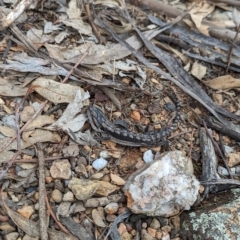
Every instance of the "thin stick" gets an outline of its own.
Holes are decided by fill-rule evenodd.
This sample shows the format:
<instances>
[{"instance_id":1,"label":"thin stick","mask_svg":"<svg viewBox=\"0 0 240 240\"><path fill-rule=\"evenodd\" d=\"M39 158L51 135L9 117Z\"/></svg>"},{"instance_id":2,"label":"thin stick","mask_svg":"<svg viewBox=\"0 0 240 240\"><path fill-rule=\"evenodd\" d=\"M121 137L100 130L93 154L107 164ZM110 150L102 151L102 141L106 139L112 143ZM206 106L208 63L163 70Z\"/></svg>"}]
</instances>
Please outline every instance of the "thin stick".
<instances>
[{"instance_id":1,"label":"thin stick","mask_svg":"<svg viewBox=\"0 0 240 240\"><path fill-rule=\"evenodd\" d=\"M40 234L40 238L43 240L48 240L48 236L46 222L46 213L45 194L45 171L44 156L43 152L42 145L41 143L37 143L37 152L39 163L39 216Z\"/></svg>"},{"instance_id":2,"label":"thin stick","mask_svg":"<svg viewBox=\"0 0 240 240\"><path fill-rule=\"evenodd\" d=\"M92 28L94 33L97 37L100 43L100 44L104 44L105 46L106 42L104 38L103 38L99 32L99 31L94 23L90 9L89 3L85 3L88 1L84 1L85 10L88 18L88 20Z\"/></svg>"},{"instance_id":3,"label":"thin stick","mask_svg":"<svg viewBox=\"0 0 240 240\"><path fill-rule=\"evenodd\" d=\"M206 124L205 121L202 121L202 122L207 134L211 140L213 144L219 153L224 163L224 164L228 171L229 175L231 178L232 180L233 178L233 177L230 169L227 163L226 164L226 160L223 154L218 145L214 140L208 129Z\"/></svg>"},{"instance_id":4,"label":"thin stick","mask_svg":"<svg viewBox=\"0 0 240 240\"><path fill-rule=\"evenodd\" d=\"M54 213L50 205L48 200L46 190L45 192L45 199L48 210L50 213L52 217L55 221L56 223L63 232L71 236L74 240L78 240L78 238L77 238L71 234L68 230L69 229L67 229L59 222Z\"/></svg>"},{"instance_id":5,"label":"thin stick","mask_svg":"<svg viewBox=\"0 0 240 240\"><path fill-rule=\"evenodd\" d=\"M82 61L88 54L89 52L89 48L91 47L88 46L85 52L79 60L74 66L74 67L71 68L71 69L66 76L62 82L63 83L65 83L73 72L78 66Z\"/></svg>"}]
</instances>

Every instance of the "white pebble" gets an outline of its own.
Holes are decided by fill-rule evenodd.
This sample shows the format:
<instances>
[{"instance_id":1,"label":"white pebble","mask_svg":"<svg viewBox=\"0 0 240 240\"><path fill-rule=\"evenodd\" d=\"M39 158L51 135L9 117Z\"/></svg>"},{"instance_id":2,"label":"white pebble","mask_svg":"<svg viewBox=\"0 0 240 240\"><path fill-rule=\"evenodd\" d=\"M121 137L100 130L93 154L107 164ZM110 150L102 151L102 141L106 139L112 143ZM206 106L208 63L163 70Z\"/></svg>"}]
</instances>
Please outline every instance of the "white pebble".
<instances>
[{"instance_id":1,"label":"white pebble","mask_svg":"<svg viewBox=\"0 0 240 240\"><path fill-rule=\"evenodd\" d=\"M143 159L145 163L148 163L153 162L153 155L152 150L146 150L148 151L144 152Z\"/></svg>"},{"instance_id":2,"label":"white pebble","mask_svg":"<svg viewBox=\"0 0 240 240\"><path fill-rule=\"evenodd\" d=\"M97 159L92 163L93 168L95 168L97 170L101 170L102 169L107 165L107 161L103 158L102 157Z\"/></svg>"},{"instance_id":3,"label":"white pebble","mask_svg":"<svg viewBox=\"0 0 240 240\"><path fill-rule=\"evenodd\" d=\"M224 145L224 149L227 155L228 155L228 154L233 152L233 148L226 145Z\"/></svg>"},{"instance_id":4,"label":"white pebble","mask_svg":"<svg viewBox=\"0 0 240 240\"><path fill-rule=\"evenodd\" d=\"M109 153L107 152L109 151L104 150L100 152L100 157L106 159L110 157Z\"/></svg>"}]
</instances>

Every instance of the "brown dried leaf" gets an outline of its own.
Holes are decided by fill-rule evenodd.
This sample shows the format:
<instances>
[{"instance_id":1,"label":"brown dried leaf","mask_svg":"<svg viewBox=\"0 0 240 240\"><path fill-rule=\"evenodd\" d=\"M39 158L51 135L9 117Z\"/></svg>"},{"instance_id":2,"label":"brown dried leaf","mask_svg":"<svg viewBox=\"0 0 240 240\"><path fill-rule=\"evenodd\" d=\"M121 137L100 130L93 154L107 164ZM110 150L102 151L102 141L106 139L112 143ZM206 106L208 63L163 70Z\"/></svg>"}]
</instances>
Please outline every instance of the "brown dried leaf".
<instances>
[{"instance_id":1,"label":"brown dried leaf","mask_svg":"<svg viewBox=\"0 0 240 240\"><path fill-rule=\"evenodd\" d=\"M106 227L105 223L104 223L102 218L98 211L95 209L93 209L92 213L92 217L95 224L100 227Z\"/></svg>"},{"instance_id":2,"label":"brown dried leaf","mask_svg":"<svg viewBox=\"0 0 240 240\"><path fill-rule=\"evenodd\" d=\"M2 96L15 97L20 96L24 96L26 94L27 90L27 88L23 88L20 84L19 86L19 82L11 79L5 79L0 77L0 95Z\"/></svg>"},{"instance_id":3,"label":"brown dried leaf","mask_svg":"<svg viewBox=\"0 0 240 240\"><path fill-rule=\"evenodd\" d=\"M27 127L25 131L33 130L37 128L40 128L46 125L52 124L56 121L51 117L46 115L41 115L39 116L30 123Z\"/></svg>"},{"instance_id":4,"label":"brown dried leaf","mask_svg":"<svg viewBox=\"0 0 240 240\"><path fill-rule=\"evenodd\" d=\"M203 77L205 76L207 69L206 67L196 62L194 62L194 63L191 70L191 74L197 78L197 79L202 80Z\"/></svg>"},{"instance_id":5,"label":"brown dried leaf","mask_svg":"<svg viewBox=\"0 0 240 240\"><path fill-rule=\"evenodd\" d=\"M17 132L13 129L9 127L5 126L0 126L0 133L1 133L5 136L9 137L13 137L16 133Z\"/></svg>"},{"instance_id":6,"label":"brown dried leaf","mask_svg":"<svg viewBox=\"0 0 240 240\"><path fill-rule=\"evenodd\" d=\"M41 78L36 79L32 84L32 86L36 92L42 96L46 99L54 103L69 103L73 101L77 91L78 90L84 91L79 87L77 86L73 86L69 84L65 84L61 83L45 78L39 77Z\"/></svg>"},{"instance_id":7,"label":"brown dried leaf","mask_svg":"<svg viewBox=\"0 0 240 240\"><path fill-rule=\"evenodd\" d=\"M239 88L240 86L240 80L238 79L236 79L229 75L224 75L211 80L205 81L202 82L211 88L217 90L223 90L235 88Z\"/></svg>"}]
</instances>

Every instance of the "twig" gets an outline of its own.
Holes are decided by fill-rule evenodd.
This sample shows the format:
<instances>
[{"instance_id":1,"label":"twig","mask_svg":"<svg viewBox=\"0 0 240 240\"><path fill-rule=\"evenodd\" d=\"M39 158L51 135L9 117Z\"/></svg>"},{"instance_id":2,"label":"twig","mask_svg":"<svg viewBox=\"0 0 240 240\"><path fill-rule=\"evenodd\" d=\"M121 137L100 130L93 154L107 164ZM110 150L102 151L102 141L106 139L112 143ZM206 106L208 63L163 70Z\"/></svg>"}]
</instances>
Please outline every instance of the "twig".
<instances>
[{"instance_id":1,"label":"twig","mask_svg":"<svg viewBox=\"0 0 240 240\"><path fill-rule=\"evenodd\" d=\"M228 59L227 67L225 71L225 74L227 74L230 64L232 55L233 54L233 50L234 46L232 45L231 44L231 48L229 52ZM238 36L240 30L240 26L238 26L236 34L234 38L233 42L235 42Z\"/></svg>"},{"instance_id":2,"label":"twig","mask_svg":"<svg viewBox=\"0 0 240 240\"><path fill-rule=\"evenodd\" d=\"M74 66L75 67L72 67L70 71L69 71L67 75L62 82L63 83L64 83L68 80L69 76L73 73L74 69L76 69L78 66L87 55L88 55L89 51L89 46L88 46L85 52L79 60Z\"/></svg>"},{"instance_id":3,"label":"twig","mask_svg":"<svg viewBox=\"0 0 240 240\"><path fill-rule=\"evenodd\" d=\"M205 129L207 134L211 140L213 144L219 153L224 163L224 164L228 171L229 175L231 178L232 180L233 178L233 177L230 169L223 154L218 145L214 140L208 129L206 124L205 121L202 121L202 123Z\"/></svg>"},{"instance_id":4,"label":"twig","mask_svg":"<svg viewBox=\"0 0 240 240\"><path fill-rule=\"evenodd\" d=\"M20 131L19 122L20 118L19 111L20 105L17 103L16 102L15 109L15 118L16 128L17 142L17 146L18 152L21 152L21 144Z\"/></svg>"},{"instance_id":5,"label":"twig","mask_svg":"<svg viewBox=\"0 0 240 240\"><path fill-rule=\"evenodd\" d=\"M176 138L177 137L185 134L188 133L193 132L190 130L186 130L188 131L185 131L171 135L171 136L167 138L169 139Z\"/></svg>"},{"instance_id":6,"label":"twig","mask_svg":"<svg viewBox=\"0 0 240 240\"><path fill-rule=\"evenodd\" d=\"M56 223L63 232L71 236L74 240L78 240L78 238L77 238L70 233L57 219L49 203L46 191L45 192L45 199L48 210L50 213L52 217L55 221Z\"/></svg>"},{"instance_id":7,"label":"twig","mask_svg":"<svg viewBox=\"0 0 240 240\"><path fill-rule=\"evenodd\" d=\"M240 7L240 2L235 0L208 0L208 2L213 3L225 3L229 5Z\"/></svg>"},{"instance_id":8,"label":"twig","mask_svg":"<svg viewBox=\"0 0 240 240\"><path fill-rule=\"evenodd\" d=\"M32 158L34 159L17 159L13 162L16 163L37 163L38 161L38 159L36 158ZM59 157L61 156L55 156L57 157L53 157L45 158L44 161L52 161L56 160L69 158L70 159L74 157L70 156L65 156ZM4 161L2 162L4 163L8 161L10 160L6 160Z\"/></svg>"},{"instance_id":9,"label":"twig","mask_svg":"<svg viewBox=\"0 0 240 240\"><path fill-rule=\"evenodd\" d=\"M191 158L192 151L193 147L193 143L192 139L193 139L194 130L193 129L191 136L190 148L188 156L188 158Z\"/></svg>"},{"instance_id":10,"label":"twig","mask_svg":"<svg viewBox=\"0 0 240 240\"><path fill-rule=\"evenodd\" d=\"M85 0L84 0L84 4L86 13L90 24L92 28L94 33L97 37L99 41L100 44L104 44L104 45L106 44L106 40L103 38L99 32L99 31L94 23L90 9L89 3Z\"/></svg>"},{"instance_id":11,"label":"twig","mask_svg":"<svg viewBox=\"0 0 240 240\"><path fill-rule=\"evenodd\" d=\"M7 42L7 45L4 51L2 58L3 62L6 63L6 59L9 52L10 48L12 45L12 40L9 38Z\"/></svg>"},{"instance_id":12,"label":"twig","mask_svg":"<svg viewBox=\"0 0 240 240\"><path fill-rule=\"evenodd\" d=\"M45 194L46 190L45 189L45 171L44 156L43 152L42 145L41 143L37 143L37 152L39 163L39 218L40 232L40 236L42 240L48 240L48 236L46 222L46 213Z\"/></svg>"}]
</instances>

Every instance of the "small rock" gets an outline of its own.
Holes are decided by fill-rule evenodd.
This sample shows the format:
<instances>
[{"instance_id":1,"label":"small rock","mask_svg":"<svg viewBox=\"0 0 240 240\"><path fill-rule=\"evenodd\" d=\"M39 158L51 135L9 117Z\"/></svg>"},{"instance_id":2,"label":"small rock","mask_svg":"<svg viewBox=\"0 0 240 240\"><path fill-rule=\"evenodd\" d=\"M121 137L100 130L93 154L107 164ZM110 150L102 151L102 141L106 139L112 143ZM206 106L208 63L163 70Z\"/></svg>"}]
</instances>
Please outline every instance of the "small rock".
<instances>
[{"instance_id":1,"label":"small rock","mask_svg":"<svg viewBox=\"0 0 240 240\"><path fill-rule=\"evenodd\" d=\"M106 221L110 222L114 222L116 220L117 216L112 214L107 214L106 217Z\"/></svg>"},{"instance_id":2,"label":"small rock","mask_svg":"<svg viewBox=\"0 0 240 240\"><path fill-rule=\"evenodd\" d=\"M62 194L58 189L54 189L52 192L52 198L54 202L58 203L62 202L63 195Z\"/></svg>"},{"instance_id":3,"label":"small rock","mask_svg":"<svg viewBox=\"0 0 240 240\"><path fill-rule=\"evenodd\" d=\"M148 107L148 111L150 114L159 113L160 113L161 109L160 105L161 107L160 101L156 101L151 103L150 104Z\"/></svg>"},{"instance_id":4,"label":"small rock","mask_svg":"<svg viewBox=\"0 0 240 240\"><path fill-rule=\"evenodd\" d=\"M10 196L12 201L17 203L19 201L18 197L13 194L11 195Z\"/></svg>"},{"instance_id":5,"label":"small rock","mask_svg":"<svg viewBox=\"0 0 240 240\"><path fill-rule=\"evenodd\" d=\"M117 212L118 210L118 204L116 203L110 203L106 205L104 209L107 214L113 214Z\"/></svg>"},{"instance_id":6,"label":"small rock","mask_svg":"<svg viewBox=\"0 0 240 240\"><path fill-rule=\"evenodd\" d=\"M31 205L27 206L24 206L20 209L19 209L16 211L24 217L28 219L30 218L30 217L34 212L35 211L33 206Z\"/></svg>"},{"instance_id":7,"label":"small rock","mask_svg":"<svg viewBox=\"0 0 240 240\"><path fill-rule=\"evenodd\" d=\"M162 231L163 236L162 234L162 240L170 240L171 239L169 233Z\"/></svg>"},{"instance_id":8,"label":"small rock","mask_svg":"<svg viewBox=\"0 0 240 240\"><path fill-rule=\"evenodd\" d=\"M66 159L62 159L64 160L55 160L52 164L51 168L50 169L51 176L54 178L63 179L69 179L71 175L71 166L68 160Z\"/></svg>"},{"instance_id":9,"label":"small rock","mask_svg":"<svg viewBox=\"0 0 240 240\"><path fill-rule=\"evenodd\" d=\"M132 236L136 236L137 234L137 233L136 229L132 229L131 232Z\"/></svg>"},{"instance_id":10,"label":"small rock","mask_svg":"<svg viewBox=\"0 0 240 240\"><path fill-rule=\"evenodd\" d=\"M143 159L145 163L148 163L153 162L153 154L151 149L149 150L145 152L144 151Z\"/></svg>"},{"instance_id":11,"label":"small rock","mask_svg":"<svg viewBox=\"0 0 240 240\"><path fill-rule=\"evenodd\" d=\"M82 226L87 229L91 229L89 230L93 229L93 227L92 220L91 222L88 218L84 218L82 221Z\"/></svg>"},{"instance_id":12,"label":"small rock","mask_svg":"<svg viewBox=\"0 0 240 240\"><path fill-rule=\"evenodd\" d=\"M103 172L99 172L94 174L89 178L92 180L99 180L103 178L104 174Z\"/></svg>"},{"instance_id":13,"label":"small rock","mask_svg":"<svg viewBox=\"0 0 240 240\"><path fill-rule=\"evenodd\" d=\"M71 191L67 192L65 195L64 193L63 200L63 201L67 201L71 202L74 201L74 196L72 192Z\"/></svg>"},{"instance_id":14,"label":"small rock","mask_svg":"<svg viewBox=\"0 0 240 240\"><path fill-rule=\"evenodd\" d=\"M96 192L98 194L102 196L107 196L112 193L118 190L120 188L116 186L111 184L111 183L103 181L98 181L99 186Z\"/></svg>"},{"instance_id":15,"label":"small rock","mask_svg":"<svg viewBox=\"0 0 240 240\"><path fill-rule=\"evenodd\" d=\"M148 233L146 229L142 229L141 232L141 240L155 240L155 238L151 236L152 235Z\"/></svg>"},{"instance_id":16,"label":"small rock","mask_svg":"<svg viewBox=\"0 0 240 240\"><path fill-rule=\"evenodd\" d=\"M180 218L177 214L177 216L171 218L171 222L175 230L178 231L180 230Z\"/></svg>"},{"instance_id":17,"label":"small rock","mask_svg":"<svg viewBox=\"0 0 240 240\"><path fill-rule=\"evenodd\" d=\"M75 157L79 155L79 148L78 144L74 143L71 144L63 149L64 156L71 156Z\"/></svg>"},{"instance_id":18,"label":"small rock","mask_svg":"<svg viewBox=\"0 0 240 240\"><path fill-rule=\"evenodd\" d=\"M71 215L73 212L73 214L78 213L84 212L86 210L85 207L84 207L82 202L78 201L71 206L69 211Z\"/></svg>"},{"instance_id":19,"label":"small rock","mask_svg":"<svg viewBox=\"0 0 240 240\"><path fill-rule=\"evenodd\" d=\"M121 236L121 240L132 240L133 238L133 236L129 233L128 232L124 232Z\"/></svg>"},{"instance_id":20,"label":"small rock","mask_svg":"<svg viewBox=\"0 0 240 240\"><path fill-rule=\"evenodd\" d=\"M157 230L150 227L148 229L147 227L147 232L153 237L155 237Z\"/></svg>"},{"instance_id":21,"label":"small rock","mask_svg":"<svg viewBox=\"0 0 240 240\"><path fill-rule=\"evenodd\" d=\"M52 182L53 180L53 178L51 177L45 177L45 182L48 184Z\"/></svg>"},{"instance_id":22,"label":"small rock","mask_svg":"<svg viewBox=\"0 0 240 240\"><path fill-rule=\"evenodd\" d=\"M82 174L85 178L88 178L88 174L86 170L86 167L82 164L81 164L76 167L75 168L75 172L78 173Z\"/></svg>"},{"instance_id":23,"label":"small rock","mask_svg":"<svg viewBox=\"0 0 240 240\"><path fill-rule=\"evenodd\" d=\"M69 183L68 186L72 191L75 196L78 200L86 200L90 198L90 197L94 195L100 186L100 182L102 181L95 181L83 179L72 178Z\"/></svg>"},{"instance_id":24,"label":"small rock","mask_svg":"<svg viewBox=\"0 0 240 240\"><path fill-rule=\"evenodd\" d=\"M94 168L99 171L100 170L104 168L107 164L108 163L105 159L101 157L101 158L96 159L92 164L93 168Z\"/></svg>"},{"instance_id":25,"label":"small rock","mask_svg":"<svg viewBox=\"0 0 240 240\"><path fill-rule=\"evenodd\" d=\"M113 112L112 116L116 119L117 119L123 114L121 112L115 111L117 112Z\"/></svg>"},{"instance_id":26,"label":"small rock","mask_svg":"<svg viewBox=\"0 0 240 240\"><path fill-rule=\"evenodd\" d=\"M34 209L37 211L39 211L39 202L38 202L34 205Z\"/></svg>"},{"instance_id":27,"label":"small rock","mask_svg":"<svg viewBox=\"0 0 240 240\"><path fill-rule=\"evenodd\" d=\"M110 157L110 156L108 152L109 151L103 150L105 151L101 151L100 154L99 154L101 158L105 159L106 157L106 159Z\"/></svg>"},{"instance_id":28,"label":"small rock","mask_svg":"<svg viewBox=\"0 0 240 240\"><path fill-rule=\"evenodd\" d=\"M159 121L159 116L156 114L152 114L151 117L151 121L154 123L158 123Z\"/></svg>"},{"instance_id":29,"label":"small rock","mask_svg":"<svg viewBox=\"0 0 240 240\"><path fill-rule=\"evenodd\" d=\"M150 227L154 229L159 230L161 225L160 226L160 222L155 218L153 218L152 223L151 221Z\"/></svg>"},{"instance_id":30,"label":"small rock","mask_svg":"<svg viewBox=\"0 0 240 240\"><path fill-rule=\"evenodd\" d=\"M142 223L142 228L145 229L147 228L147 223L145 222Z\"/></svg>"},{"instance_id":31,"label":"small rock","mask_svg":"<svg viewBox=\"0 0 240 240\"><path fill-rule=\"evenodd\" d=\"M7 232L12 232L16 229L7 222L4 222L0 224L0 230Z\"/></svg>"},{"instance_id":32,"label":"small rock","mask_svg":"<svg viewBox=\"0 0 240 240\"><path fill-rule=\"evenodd\" d=\"M87 207L91 207L92 208L100 206L98 198L89 198L91 199L87 199L85 202L84 206ZM107 197L106 200L108 201Z\"/></svg>"},{"instance_id":33,"label":"small rock","mask_svg":"<svg viewBox=\"0 0 240 240\"><path fill-rule=\"evenodd\" d=\"M240 153L229 153L228 155L229 157L228 162L228 166L231 167L232 167L240 163Z\"/></svg>"},{"instance_id":34,"label":"small rock","mask_svg":"<svg viewBox=\"0 0 240 240\"><path fill-rule=\"evenodd\" d=\"M13 233L9 233L4 236L4 240L17 240L17 239L19 235L17 232L11 232Z\"/></svg>"},{"instance_id":35,"label":"small rock","mask_svg":"<svg viewBox=\"0 0 240 240\"><path fill-rule=\"evenodd\" d=\"M171 231L171 227L168 225L164 226L160 229L163 231L167 232L167 233Z\"/></svg>"},{"instance_id":36,"label":"small rock","mask_svg":"<svg viewBox=\"0 0 240 240\"><path fill-rule=\"evenodd\" d=\"M224 149L227 155L230 153L232 153L233 149L233 148L226 145L222 145L224 146Z\"/></svg>"},{"instance_id":37,"label":"small rock","mask_svg":"<svg viewBox=\"0 0 240 240\"><path fill-rule=\"evenodd\" d=\"M161 238L162 240L163 233L161 231L157 231L155 237L160 240Z\"/></svg>"},{"instance_id":38,"label":"small rock","mask_svg":"<svg viewBox=\"0 0 240 240\"><path fill-rule=\"evenodd\" d=\"M125 224L121 222L118 227L118 231L121 236L124 232L127 232L127 229Z\"/></svg>"},{"instance_id":39,"label":"small rock","mask_svg":"<svg viewBox=\"0 0 240 240\"><path fill-rule=\"evenodd\" d=\"M68 217L69 217L71 204L70 202L63 202L58 206L56 215L59 220L59 216Z\"/></svg>"},{"instance_id":40,"label":"small rock","mask_svg":"<svg viewBox=\"0 0 240 240\"><path fill-rule=\"evenodd\" d=\"M140 113L138 111L134 110L131 114L130 117L134 120L139 122L141 118Z\"/></svg>"},{"instance_id":41,"label":"small rock","mask_svg":"<svg viewBox=\"0 0 240 240\"><path fill-rule=\"evenodd\" d=\"M112 183L116 184L117 185L121 186L125 184L125 180L118 176L119 175L113 174L111 173L110 175Z\"/></svg>"},{"instance_id":42,"label":"small rock","mask_svg":"<svg viewBox=\"0 0 240 240\"><path fill-rule=\"evenodd\" d=\"M111 180L109 175L107 174L106 176L105 174L101 180L102 181L106 182L110 182L110 180Z\"/></svg>"},{"instance_id":43,"label":"small rock","mask_svg":"<svg viewBox=\"0 0 240 240\"><path fill-rule=\"evenodd\" d=\"M84 164L82 165L87 166L87 161L85 157L80 157L77 161L77 165Z\"/></svg>"}]
</instances>

